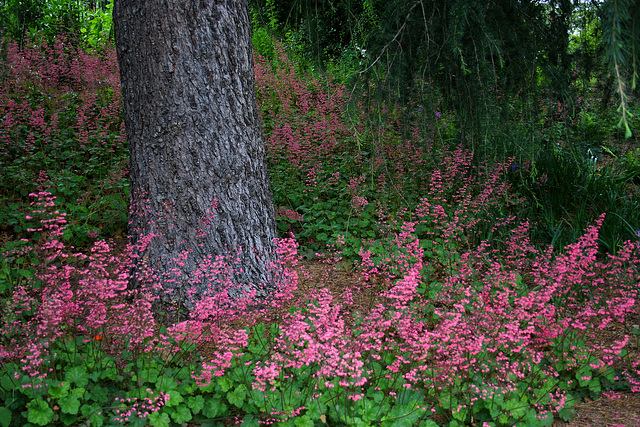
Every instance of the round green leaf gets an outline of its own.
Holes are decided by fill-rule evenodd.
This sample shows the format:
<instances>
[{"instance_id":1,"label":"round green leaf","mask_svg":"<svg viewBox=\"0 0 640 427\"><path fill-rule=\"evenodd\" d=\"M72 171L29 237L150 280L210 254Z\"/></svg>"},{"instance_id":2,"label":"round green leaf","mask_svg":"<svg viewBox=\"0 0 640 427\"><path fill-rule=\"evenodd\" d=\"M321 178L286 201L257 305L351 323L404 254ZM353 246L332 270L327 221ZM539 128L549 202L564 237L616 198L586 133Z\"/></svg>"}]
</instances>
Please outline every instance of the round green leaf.
<instances>
[{"instance_id":1,"label":"round green leaf","mask_svg":"<svg viewBox=\"0 0 640 427\"><path fill-rule=\"evenodd\" d=\"M28 411L28 421L39 425L43 426L49 423L53 420L54 412L45 401L39 399L39 400L32 401Z\"/></svg>"},{"instance_id":2,"label":"round green leaf","mask_svg":"<svg viewBox=\"0 0 640 427\"><path fill-rule=\"evenodd\" d=\"M166 413L152 412L148 417L151 426L156 427L169 427L170 425L170 419L168 415Z\"/></svg>"},{"instance_id":3,"label":"round green leaf","mask_svg":"<svg viewBox=\"0 0 640 427\"><path fill-rule=\"evenodd\" d=\"M8 427L11 423L12 417L12 413L8 408L4 407L0 407L0 426L3 427Z\"/></svg>"},{"instance_id":4,"label":"round green leaf","mask_svg":"<svg viewBox=\"0 0 640 427\"><path fill-rule=\"evenodd\" d=\"M175 411L171 416L176 423L181 424L191 420L192 419L192 415L190 409L183 405L178 407L177 407Z\"/></svg>"}]
</instances>

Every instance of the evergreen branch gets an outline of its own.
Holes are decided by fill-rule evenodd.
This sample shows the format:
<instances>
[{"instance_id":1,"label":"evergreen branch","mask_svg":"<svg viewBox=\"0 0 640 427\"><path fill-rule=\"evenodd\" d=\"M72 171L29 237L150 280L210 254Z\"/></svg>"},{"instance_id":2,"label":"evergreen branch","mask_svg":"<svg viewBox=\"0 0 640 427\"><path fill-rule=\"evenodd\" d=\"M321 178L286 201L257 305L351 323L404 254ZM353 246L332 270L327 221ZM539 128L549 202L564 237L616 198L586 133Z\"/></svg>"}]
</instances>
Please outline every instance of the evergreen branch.
<instances>
[{"instance_id":1,"label":"evergreen branch","mask_svg":"<svg viewBox=\"0 0 640 427\"><path fill-rule=\"evenodd\" d=\"M405 28L413 10L417 7L417 5L423 2L420 0L415 2L408 12L402 25L391 40L383 47L380 53L370 65L363 70L359 71L358 74L362 75L368 71L373 67L374 67L376 63L380 61L391 44L397 41L398 38L402 33Z\"/></svg>"},{"instance_id":2,"label":"evergreen branch","mask_svg":"<svg viewBox=\"0 0 640 427\"><path fill-rule=\"evenodd\" d=\"M632 134L628 119L634 115L628 110L628 98L626 80L624 68L632 68L632 88L635 88L637 72L636 40L634 39L636 26L636 17L637 1L631 0L610 0L605 11L603 26L604 43L608 50L609 63L612 67L617 81L617 91L620 97L620 104L617 110L622 114L618 126L625 128L625 137L629 138ZM629 65L629 56L631 56L631 65Z\"/></svg>"}]
</instances>

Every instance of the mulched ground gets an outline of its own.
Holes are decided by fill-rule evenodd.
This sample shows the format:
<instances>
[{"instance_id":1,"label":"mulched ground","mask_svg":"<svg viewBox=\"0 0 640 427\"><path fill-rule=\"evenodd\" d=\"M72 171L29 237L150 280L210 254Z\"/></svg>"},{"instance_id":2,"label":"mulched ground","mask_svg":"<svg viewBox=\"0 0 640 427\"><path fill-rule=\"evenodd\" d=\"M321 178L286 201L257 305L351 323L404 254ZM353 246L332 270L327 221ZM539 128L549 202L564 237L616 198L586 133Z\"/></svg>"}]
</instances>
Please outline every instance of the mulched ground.
<instances>
[{"instance_id":1,"label":"mulched ground","mask_svg":"<svg viewBox=\"0 0 640 427\"><path fill-rule=\"evenodd\" d=\"M557 422L552 425L555 427L640 427L640 393L622 392L619 398L613 399L602 397L596 401L588 399L579 403L575 406L576 412L576 418L569 423Z\"/></svg>"}]
</instances>

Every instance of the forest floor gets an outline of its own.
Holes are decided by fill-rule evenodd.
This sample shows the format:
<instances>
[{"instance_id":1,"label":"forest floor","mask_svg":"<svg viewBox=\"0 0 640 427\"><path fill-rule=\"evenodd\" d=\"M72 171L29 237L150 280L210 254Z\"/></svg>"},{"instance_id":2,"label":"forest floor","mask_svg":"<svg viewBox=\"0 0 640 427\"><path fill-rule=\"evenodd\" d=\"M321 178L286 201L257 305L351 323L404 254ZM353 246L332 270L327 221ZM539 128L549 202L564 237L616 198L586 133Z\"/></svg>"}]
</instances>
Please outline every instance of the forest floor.
<instances>
[{"instance_id":1,"label":"forest floor","mask_svg":"<svg viewBox=\"0 0 640 427\"><path fill-rule=\"evenodd\" d=\"M579 403L574 407L576 411L576 417L569 423L559 421L552 425L556 427L640 427L640 393L625 392L621 392L619 397L613 399L602 396L600 399L595 401L588 399Z\"/></svg>"}]
</instances>

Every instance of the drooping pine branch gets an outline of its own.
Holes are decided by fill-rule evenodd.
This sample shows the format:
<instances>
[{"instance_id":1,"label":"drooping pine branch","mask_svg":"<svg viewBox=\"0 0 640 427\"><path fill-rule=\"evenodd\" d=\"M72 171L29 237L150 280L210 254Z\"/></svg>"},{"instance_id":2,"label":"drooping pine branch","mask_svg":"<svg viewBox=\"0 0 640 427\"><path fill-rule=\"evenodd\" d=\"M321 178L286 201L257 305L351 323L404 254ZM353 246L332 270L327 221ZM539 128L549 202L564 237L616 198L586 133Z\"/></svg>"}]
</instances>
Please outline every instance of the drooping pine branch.
<instances>
[{"instance_id":1,"label":"drooping pine branch","mask_svg":"<svg viewBox=\"0 0 640 427\"><path fill-rule=\"evenodd\" d=\"M636 88L639 60L638 55L640 16L640 0L609 0L605 5L603 12L603 44L605 48L608 63L616 79L616 90L620 97L619 111L621 115L618 127L624 127L626 138L630 137L632 133L628 120L633 116L628 107L628 101L629 79L631 83L631 91Z\"/></svg>"}]
</instances>

